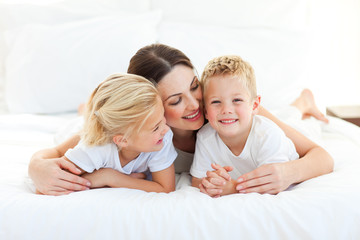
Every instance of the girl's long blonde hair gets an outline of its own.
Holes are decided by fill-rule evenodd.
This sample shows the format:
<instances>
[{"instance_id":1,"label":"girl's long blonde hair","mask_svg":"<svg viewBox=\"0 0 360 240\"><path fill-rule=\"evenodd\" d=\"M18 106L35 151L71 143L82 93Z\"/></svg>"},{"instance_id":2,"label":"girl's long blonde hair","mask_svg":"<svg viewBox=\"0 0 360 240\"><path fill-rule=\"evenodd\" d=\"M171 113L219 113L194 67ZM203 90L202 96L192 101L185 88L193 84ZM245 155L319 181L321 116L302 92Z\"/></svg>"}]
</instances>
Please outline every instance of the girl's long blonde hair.
<instances>
[{"instance_id":1,"label":"girl's long blonde hair","mask_svg":"<svg viewBox=\"0 0 360 240\"><path fill-rule=\"evenodd\" d=\"M119 134L124 135L125 138L134 133L138 133L145 122L153 112L160 99L158 92L154 85L149 81L143 77L131 74L113 74L100 84L92 93L87 103L84 115L84 127L81 135L84 142L89 146L96 145L101 145L112 142L114 136Z\"/></svg>"}]
</instances>

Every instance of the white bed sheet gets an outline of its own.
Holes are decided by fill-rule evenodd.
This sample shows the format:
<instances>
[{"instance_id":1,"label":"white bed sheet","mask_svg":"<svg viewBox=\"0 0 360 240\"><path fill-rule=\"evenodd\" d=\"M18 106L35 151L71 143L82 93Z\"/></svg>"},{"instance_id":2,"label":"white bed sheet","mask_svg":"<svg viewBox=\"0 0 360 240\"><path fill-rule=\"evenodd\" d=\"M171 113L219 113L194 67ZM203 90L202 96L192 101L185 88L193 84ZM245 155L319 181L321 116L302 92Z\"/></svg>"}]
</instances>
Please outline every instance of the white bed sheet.
<instances>
[{"instance_id":1,"label":"white bed sheet","mask_svg":"<svg viewBox=\"0 0 360 240\"><path fill-rule=\"evenodd\" d=\"M312 179L295 186L290 190L275 195L239 194L213 199L201 193L190 185L190 177L187 173L177 176L177 191L168 194L160 193L147 193L138 190L122 189L100 189L78 192L64 196L47 196L33 194L33 186L27 175L27 166L32 153L45 147L53 146L54 135L61 126L72 119L73 115L64 115L52 116L23 114L21 115L0 115L0 239L236 239L360 239L360 128L338 119L332 118L330 124L322 127L322 138L324 146L335 158L335 172Z\"/></svg>"}]
</instances>

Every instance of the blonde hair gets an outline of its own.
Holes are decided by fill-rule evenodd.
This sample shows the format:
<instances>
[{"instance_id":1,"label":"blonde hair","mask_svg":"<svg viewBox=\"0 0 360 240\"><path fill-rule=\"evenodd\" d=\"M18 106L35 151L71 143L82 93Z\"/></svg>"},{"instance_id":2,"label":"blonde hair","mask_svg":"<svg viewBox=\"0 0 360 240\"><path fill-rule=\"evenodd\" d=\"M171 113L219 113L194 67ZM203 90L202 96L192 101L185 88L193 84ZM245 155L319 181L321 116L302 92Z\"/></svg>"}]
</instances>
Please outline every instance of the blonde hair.
<instances>
[{"instance_id":1,"label":"blonde hair","mask_svg":"<svg viewBox=\"0 0 360 240\"><path fill-rule=\"evenodd\" d=\"M112 142L112 138L116 135L121 134L126 138L131 134L138 133L141 128L150 115L154 112L155 107L161 100L155 87L151 82L141 76L130 74L113 74L100 84L92 93L87 103L84 116L85 120L84 127L82 133L82 138L85 143L90 146L95 145L101 145Z\"/></svg>"},{"instance_id":2,"label":"blonde hair","mask_svg":"<svg viewBox=\"0 0 360 240\"><path fill-rule=\"evenodd\" d=\"M224 56L217 57L209 61L204 70L201 79L202 88L205 95L206 94L205 89L209 81L207 80L211 77L221 75L228 75L232 76L239 77L239 79L244 85L247 89L249 93L251 98L255 98L257 96L256 81L254 71L250 64L242 59L241 57L233 55L228 55Z\"/></svg>"}]
</instances>

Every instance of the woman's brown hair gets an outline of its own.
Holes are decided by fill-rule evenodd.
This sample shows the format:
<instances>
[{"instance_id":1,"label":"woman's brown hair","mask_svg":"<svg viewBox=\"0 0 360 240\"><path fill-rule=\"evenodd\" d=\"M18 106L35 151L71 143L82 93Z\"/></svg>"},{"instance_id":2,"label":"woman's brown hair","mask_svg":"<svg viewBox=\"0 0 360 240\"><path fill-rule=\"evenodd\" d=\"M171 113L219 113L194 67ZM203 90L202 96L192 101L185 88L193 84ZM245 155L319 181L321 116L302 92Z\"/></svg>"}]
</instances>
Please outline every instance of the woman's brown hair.
<instances>
[{"instance_id":1,"label":"woman's brown hair","mask_svg":"<svg viewBox=\"0 0 360 240\"><path fill-rule=\"evenodd\" d=\"M189 67L194 70L194 68L190 60L184 53L177 49L163 44L153 44L144 47L138 50L135 55L131 58L130 63L128 69L128 73L142 76L154 83L155 85L167 74L172 70L174 66L181 64Z\"/></svg>"}]
</instances>

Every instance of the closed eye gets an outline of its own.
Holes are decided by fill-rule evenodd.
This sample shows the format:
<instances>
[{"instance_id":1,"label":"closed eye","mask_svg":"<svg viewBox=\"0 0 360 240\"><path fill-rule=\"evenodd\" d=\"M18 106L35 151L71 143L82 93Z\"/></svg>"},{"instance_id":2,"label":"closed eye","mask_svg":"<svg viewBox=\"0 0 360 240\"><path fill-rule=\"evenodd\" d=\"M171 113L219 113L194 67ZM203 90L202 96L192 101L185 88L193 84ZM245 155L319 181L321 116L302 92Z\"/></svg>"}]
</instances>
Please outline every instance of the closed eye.
<instances>
[{"instance_id":1,"label":"closed eye","mask_svg":"<svg viewBox=\"0 0 360 240\"><path fill-rule=\"evenodd\" d=\"M198 89L200 85L198 84L200 83L196 82L195 87L194 85L191 89L191 91L194 91Z\"/></svg>"},{"instance_id":2,"label":"closed eye","mask_svg":"<svg viewBox=\"0 0 360 240\"><path fill-rule=\"evenodd\" d=\"M178 105L182 100L182 99L180 96L177 101L172 103L168 103L171 105Z\"/></svg>"},{"instance_id":3,"label":"closed eye","mask_svg":"<svg viewBox=\"0 0 360 240\"><path fill-rule=\"evenodd\" d=\"M192 81L190 90L193 91L197 90L199 87L200 86L198 78L195 76L194 75L193 81Z\"/></svg>"},{"instance_id":4,"label":"closed eye","mask_svg":"<svg viewBox=\"0 0 360 240\"><path fill-rule=\"evenodd\" d=\"M218 100L214 100L210 102L212 103L210 104L217 104L222 103Z\"/></svg>"}]
</instances>

